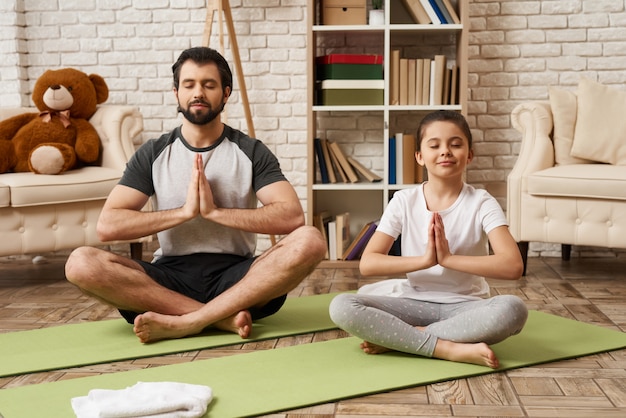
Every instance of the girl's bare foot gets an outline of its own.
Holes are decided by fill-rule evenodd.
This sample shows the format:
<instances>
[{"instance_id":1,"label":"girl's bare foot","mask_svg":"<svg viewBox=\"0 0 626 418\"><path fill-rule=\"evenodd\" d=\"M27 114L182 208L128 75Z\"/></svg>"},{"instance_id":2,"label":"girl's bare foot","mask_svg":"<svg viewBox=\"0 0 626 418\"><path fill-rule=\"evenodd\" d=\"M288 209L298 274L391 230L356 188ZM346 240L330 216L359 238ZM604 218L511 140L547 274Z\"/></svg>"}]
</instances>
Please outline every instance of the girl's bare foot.
<instances>
[{"instance_id":1,"label":"girl's bare foot","mask_svg":"<svg viewBox=\"0 0 626 418\"><path fill-rule=\"evenodd\" d=\"M392 350L388 348L365 341L364 341L360 344L360 348L367 354L379 354L387 352Z\"/></svg>"},{"instance_id":2,"label":"girl's bare foot","mask_svg":"<svg viewBox=\"0 0 626 418\"><path fill-rule=\"evenodd\" d=\"M180 316L159 314L154 312L147 312L136 317L134 323L134 332L142 343L147 343L167 339L180 338L201 333L207 327L204 323L197 321L192 313ZM240 311L239 313L223 320L216 322L213 326L219 329L239 334L243 338L247 338L251 332L252 324L251 316L248 311Z\"/></svg>"},{"instance_id":3,"label":"girl's bare foot","mask_svg":"<svg viewBox=\"0 0 626 418\"><path fill-rule=\"evenodd\" d=\"M480 365L489 367L495 369L499 367L499 361L495 354L487 344L483 343L458 343L439 339L433 353L433 357L453 361Z\"/></svg>"}]
</instances>

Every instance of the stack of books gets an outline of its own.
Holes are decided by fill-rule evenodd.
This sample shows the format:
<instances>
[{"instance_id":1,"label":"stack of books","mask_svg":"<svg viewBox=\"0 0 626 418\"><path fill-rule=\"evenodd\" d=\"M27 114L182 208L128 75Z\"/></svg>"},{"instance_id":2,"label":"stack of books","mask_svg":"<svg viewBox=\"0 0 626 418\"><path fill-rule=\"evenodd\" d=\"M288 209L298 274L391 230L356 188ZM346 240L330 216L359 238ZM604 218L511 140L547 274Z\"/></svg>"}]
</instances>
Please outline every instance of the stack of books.
<instances>
[{"instance_id":1,"label":"stack of books","mask_svg":"<svg viewBox=\"0 0 626 418\"><path fill-rule=\"evenodd\" d=\"M416 59L400 57L400 50L392 50L390 65L390 105L427 105L432 106L458 104L458 69L456 64L448 65L446 55L436 55L432 58L422 58Z\"/></svg>"},{"instance_id":2,"label":"stack of books","mask_svg":"<svg viewBox=\"0 0 626 418\"><path fill-rule=\"evenodd\" d=\"M416 23L423 24L460 24L460 20L456 11L449 0L402 0L408 12Z\"/></svg>"},{"instance_id":3,"label":"stack of books","mask_svg":"<svg viewBox=\"0 0 626 418\"><path fill-rule=\"evenodd\" d=\"M332 142L325 139L314 138L314 146L318 164L318 168L322 184L335 183L356 183L363 179L367 182L381 182L382 178L352 157L345 155L341 148L336 142Z\"/></svg>"},{"instance_id":4,"label":"stack of books","mask_svg":"<svg viewBox=\"0 0 626 418\"><path fill-rule=\"evenodd\" d=\"M326 258L332 261L339 260L356 260L360 259L362 252L376 229L378 221L369 222L364 225L356 236L352 239L350 233L350 212L344 212L333 216L329 211L322 211L314 216L314 224L323 236L327 244L327 251Z\"/></svg>"},{"instance_id":5,"label":"stack of books","mask_svg":"<svg viewBox=\"0 0 626 418\"><path fill-rule=\"evenodd\" d=\"M395 184L399 185L406 184L416 184L421 183L427 179L427 174L426 169L418 164L415 157L416 147L416 136L412 134L406 134L399 132L389 138L389 184Z\"/></svg>"},{"instance_id":6,"label":"stack of books","mask_svg":"<svg viewBox=\"0 0 626 418\"><path fill-rule=\"evenodd\" d=\"M332 54L316 57L316 78L318 95L316 103L322 105L382 105L384 98L383 57L379 55L345 54Z\"/></svg>"}]
</instances>

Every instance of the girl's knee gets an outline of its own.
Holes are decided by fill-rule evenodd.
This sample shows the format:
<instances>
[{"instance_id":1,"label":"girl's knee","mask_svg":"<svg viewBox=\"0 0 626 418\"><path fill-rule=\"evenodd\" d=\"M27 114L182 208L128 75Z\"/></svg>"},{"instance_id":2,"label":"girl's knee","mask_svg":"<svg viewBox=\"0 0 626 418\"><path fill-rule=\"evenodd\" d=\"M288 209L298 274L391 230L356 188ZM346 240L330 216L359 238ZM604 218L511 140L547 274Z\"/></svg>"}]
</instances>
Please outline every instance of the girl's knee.
<instances>
[{"instance_id":1,"label":"girl's knee","mask_svg":"<svg viewBox=\"0 0 626 418\"><path fill-rule=\"evenodd\" d=\"M351 316L350 312L353 305L354 298L354 294L339 294L332 299L329 306L329 314L332 321L341 328L345 323Z\"/></svg>"},{"instance_id":2,"label":"girl's knee","mask_svg":"<svg viewBox=\"0 0 626 418\"><path fill-rule=\"evenodd\" d=\"M501 297L505 311L503 316L508 324L508 328L511 329L513 334L517 334L521 331L527 320L528 316L528 309L523 300L514 295L502 295Z\"/></svg>"}]
</instances>

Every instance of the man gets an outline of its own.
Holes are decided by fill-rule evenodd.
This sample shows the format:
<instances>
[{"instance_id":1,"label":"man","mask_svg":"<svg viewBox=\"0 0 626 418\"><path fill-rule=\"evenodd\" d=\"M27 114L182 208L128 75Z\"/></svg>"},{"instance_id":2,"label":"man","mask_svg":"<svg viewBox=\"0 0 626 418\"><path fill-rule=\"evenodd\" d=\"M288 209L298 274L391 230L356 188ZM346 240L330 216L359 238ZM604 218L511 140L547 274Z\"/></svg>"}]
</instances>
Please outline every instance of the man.
<instances>
[{"instance_id":1,"label":"man","mask_svg":"<svg viewBox=\"0 0 626 418\"><path fill-rule=\"evenodd\" d=\"M324 257L327 245L315 227L305 226L302 208L294 189L282 174L277 159L264 144L222 123L220 115L232 91L232 75L226 60L211 48L199 47L185 50L173 66L175 96L184 119L181 126L143 145L130 160L122 177L107 199L98 222L98 236L103 241L132 239L157 233L160 246L152 263L133 260L96 248L82 247L73 251L66 264L66 278L87 294L118 308L127 321L134 324L134 332L143 343L196 334L210 326L249 337L253 320L271 315L280 309L288 292L296 287ZM261 256L254 257L257 233L287 235ZM151 197L154 211L141 211Z\"/></svg>"}]
</instances>

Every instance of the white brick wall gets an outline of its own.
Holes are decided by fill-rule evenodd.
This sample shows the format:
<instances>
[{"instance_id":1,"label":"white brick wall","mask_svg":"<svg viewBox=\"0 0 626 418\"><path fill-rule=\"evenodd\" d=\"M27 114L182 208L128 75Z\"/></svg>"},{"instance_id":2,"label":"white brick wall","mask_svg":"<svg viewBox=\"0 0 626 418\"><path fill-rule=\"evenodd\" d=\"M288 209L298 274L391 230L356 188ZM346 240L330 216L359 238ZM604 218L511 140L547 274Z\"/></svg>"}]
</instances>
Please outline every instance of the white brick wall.
<instances>
[{"instance_id":1,"label":"white brick wall","mask_svg":"<svg viewBox=\"0 0 626 418\"><path fill-rule=\"evenodd\" d=\"M506 177L517 156L520 135L510 127L509 113L521 101L547 99L550 84L573 89L582 75L606 84L622 86L626 83L626 0L538 0L518 1L470 0L469 118L475 134L477 158L468 171L468 181L489 190L504 203ZM36 78L48 68L71 67L104 76L111 90L109 102L137 105L145 118L144 139L154 137L178 124L172 88L171 65L182 49L201 44L206 14L205 0L1 0L0 5L0 106L31 105L30 93ZM306 196L306 0L231 0L231 4L256 133L279 156L282 166L303 200ZM237 90L228 105L228 123L246 131L244 114ZM218 49L216 18L210 45ZM227 40L226 57L233 63ZM536 254L543 251L541 246L532 246ZM546 254L553 252L553 247L546 246Z\"/></svg>"}]
</instances>

